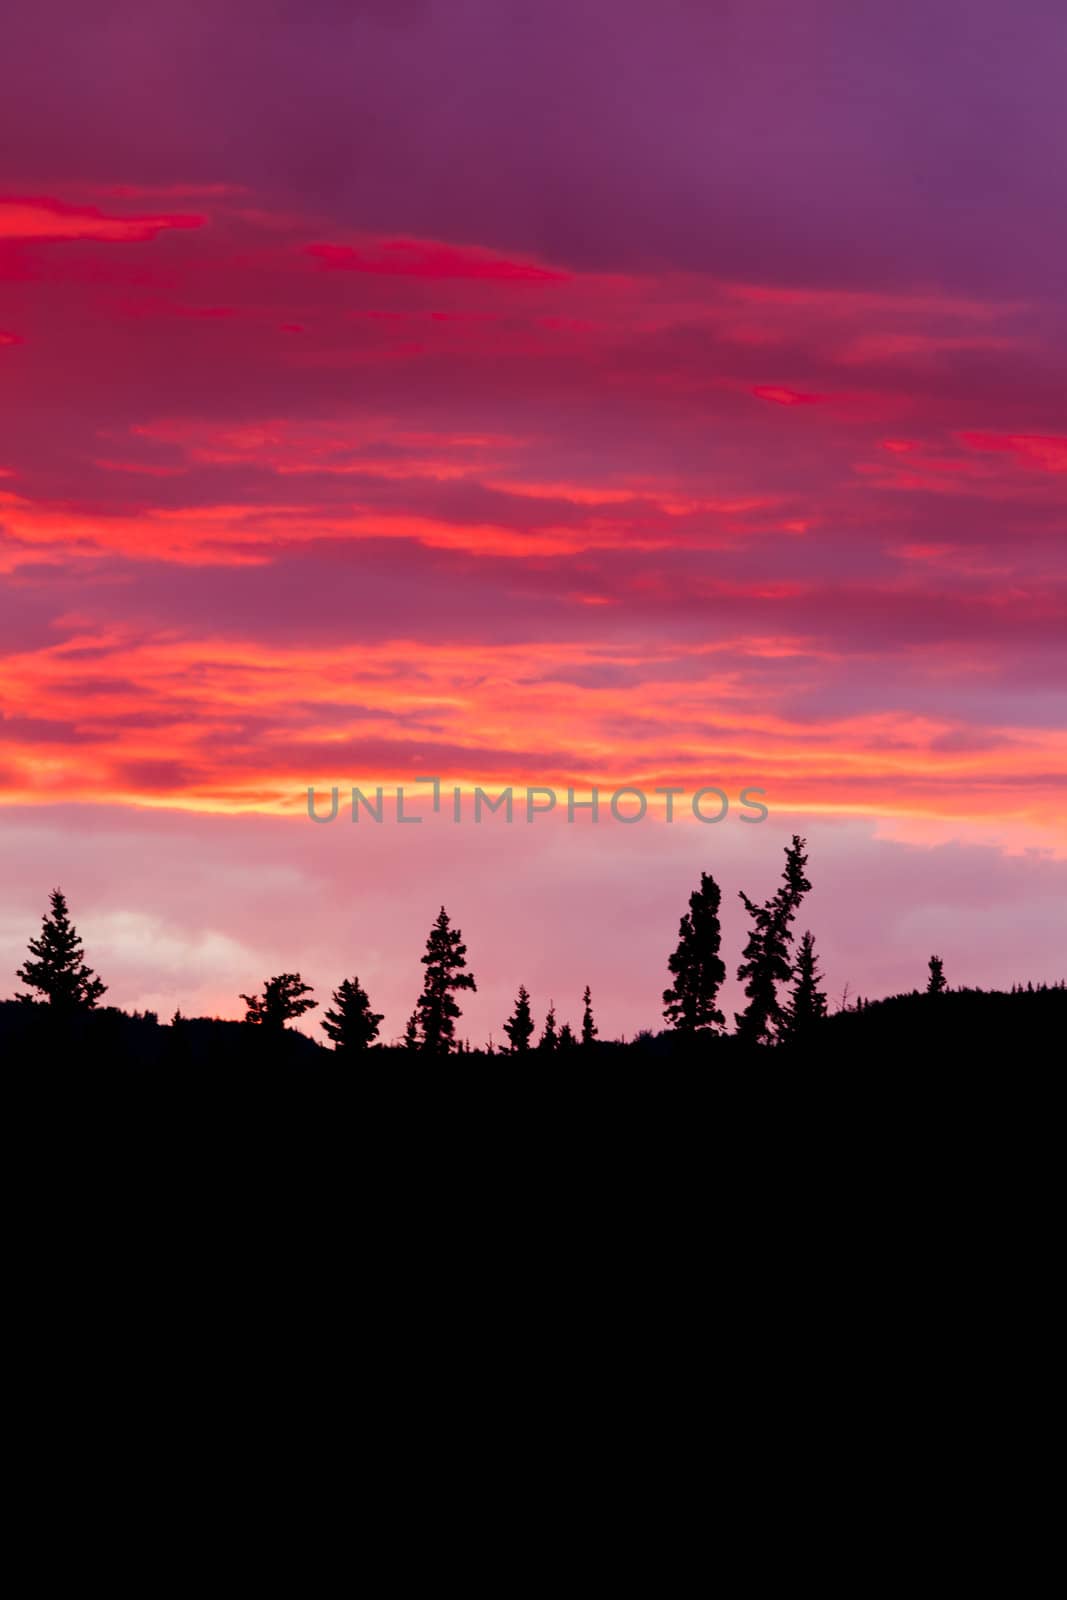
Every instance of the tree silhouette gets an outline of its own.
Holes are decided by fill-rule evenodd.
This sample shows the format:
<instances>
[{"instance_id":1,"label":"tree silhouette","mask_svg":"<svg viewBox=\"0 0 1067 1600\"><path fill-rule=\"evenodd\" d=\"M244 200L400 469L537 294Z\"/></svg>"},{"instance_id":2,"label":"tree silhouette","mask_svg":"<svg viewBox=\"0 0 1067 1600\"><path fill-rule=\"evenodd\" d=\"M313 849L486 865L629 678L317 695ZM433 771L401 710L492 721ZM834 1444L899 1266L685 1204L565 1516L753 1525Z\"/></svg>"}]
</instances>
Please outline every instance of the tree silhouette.
<instances>
[{"instance_id":1,"label":"tree silhouette","mask_svg":"<svg viewBox=\"0 0 1067 1600\"><path fill-rule=\"evenodd\" d=\"M583 1046L589 1047L595 1042L598 1031L593 1017L590 986L586 985L583 996L583 1015L581 1031L581 1042Z\"/></svg>"},{"instance_id":2,"label":"tree silhouette","mask_svg":"<svg viewBox=\"0 0 1067 1600\"><path fill-rule=\"evenodd\" d=\"M773 897L761 906L755 904L740 890L740 895L753 922L737 977L744 981L749 1003L744 1012L735 1014L737 1037L749 1043L760 1043L775 1038L783 1014L777 995L777 983L790 981L793 970L789 960L789 945L792 939L790 926L804 894L812 887L804 875L807 858L804 851L806 841L794 835L790 846L786 847L786 862L781 886Z\"/></svg>"},{"instance_id":3,"label":"tree silhouette","mask_svg":"<svg viewBox=\"0 0 1067 1600\"><path fill-rule=\"evenodd\" d=\"M780 1036L786 1042L797 1044L808 1042L817 1025L827 1014L827 1002L825 994L819 986L818 958L815 954L813 934L807 930L803 935L798 949L795 970L796 981L782 1016ZM862 998L858 1003L858 1008L863 1009Z\"/></svg>"},{"instance_id":4,"label":"tree silhouette","mask_svg":"<svg viewBox=\"0 0 1067 1600\"><path fill-rule=\"evenodd\" d=\"M1018 981L1006 992L947 986L942 956L931 955L926 993L944 996L934 1007L916 987L907 994L852 998L848 982L831 1017L813 934L792 932L797 911L809 889L805 840L794 834L776 894L760 906L741 895L752 921L739 973L749 1004L737 1017L737 1035L713 1046L723 1063L745 1060L750 1042L783 1046L786 1061L865 1060L873 1051L1013 1049L1021 1039L1061 1040L1067 1025L1067 982ZM260 995L241 995L247 1007L245 1023L207 1017L186 1018L178 1006L164 1028L154 1011L128 1013L98 1002L107 988L87 964L62 891L57 889L17 978L31 992L0 1003L0 1060L98 1059L115 1065L325 1060L325 1044L285 1026L317 1005L300 973L283 973L267 980ZM674 982L664 993L664 1014L673 1024L672 1031L599 1042L589 985L583 989L580 1041L569 1022L560 1027L551 1001L537 1049L548 1054L584 1049L561 1067L616 1061L632 1050L640 1062L698 1062L693 1036L725 1031L716 1003L721 986L719 890L710 874L701 873L669 964ZM462 937L442 907L427 938L423 990L402 1037L406 1051L471 1054L470 1041L455 1038L459 990L476 989ZM369 1050L382 1024L357 976L335 989L321 1027L339 1051ZM504 1026L509 1055L532 1052L536 1035L527 987L520 984L512 1015ZM488 1053L498 1053L490 1034Z\"/></svg>"},{"instance_id":5,"label":"tree silhouette","mask_svg":"<svg viewBox=\"0 0 1067 1600\"><path fill-rule=\"evenodd\" d=\"M726 975L726 968L719 956L721 937L719 914L721 892L712 875L701 872L700 888L690 895L688 913L681 918L677 949L669 956L668 966L675 982L663 992L664 1017L679 1032L692 1035L699 1031L718 1031L726 1020L715 1003L718 990Z\"/></svg>"},{"instance_id":6,"label":"tree silhouette","mask_svg":"<svg viewBox=\"0 0 1067 1600\"><path fill-rule=\"evenodd\" d=\"M466 950L460 931L451 929L447 913L443 906L429 933L425 955L420 959L426 968L423 991L417 1003L422 1050L435 1055L447 1054L453 1047L455 1022L462 1013L453 998L453 993L460 990L477 990L474 976L463 970L467 965Z\"/></svg>"},{"instance_id":7,"label":"tree silhouette","mask_svg":"<svg viewBox=\"0 0 1067 1600\"><path fill-rule=\"evenodd\" d=\"M304 997L312 992L311 986L303 982L299 973L277 975L266 982L262 996L239 995L248 1007L245 1019L247 1023L259 1025L272 1032L280 1032L288 1021L295 1019L317 1006L318 1002Z\"/></svg>"},{"instance_id":8,"label":"tree silhouette","mask_svg":"<svg viewBox=\"0 0 1067 1600\"><path fill-rule=\"evenodd\" d=\"M560 1041L556 1026L556 1020L554 1002L550 1002L550 1006L546 1015L544 1028L538 1046L539 1050L549 1053L554 1053L559 1047Z\"/></svg>"},{"instance_id":9,"label":"tree silhouette","mask_svg":"<svg viewBox=\"0 0 1067 1600\"><path fill-rule=\"evenodd\" d=\"M513 1014L509 1020L504 1023L504 1030L511 1042L511 1052L517 1054L528 1053L529 1043L535 1027L530 1010L529 995L524 985L520 985Z\"/></svg>"},{"instance_id":10,"label":"tree silhouette","mask_svg":"<svg viewBox=\"0 0 1067 1600\"><path fill-rule=\"evenodd\" d=\"M51 913L44 915L40 937L28 940L29 958L17 972L16 978L28 988L39 990L44 1000L61 1011L68 1012L94 1009L107 987L84 962L82 941L70 921L66 899L58 887L50 895ZM19 997L28 1002L34 997L28 995Z\"/></svg>"},{"instance_id":11,"label":"tree silhouette","mask_svg":"<svg viewBox=\"0 0 1067 1600\"><path fill-rule=\"evenodd\" d=\"M333 1009L326 1010L320 1025L340 1053L353 1054L367 1050L377 1036L384 1015L373 1013L368 996L360 984L358 978L344 980L331 997Z\"/></svg>"}]
</instances>

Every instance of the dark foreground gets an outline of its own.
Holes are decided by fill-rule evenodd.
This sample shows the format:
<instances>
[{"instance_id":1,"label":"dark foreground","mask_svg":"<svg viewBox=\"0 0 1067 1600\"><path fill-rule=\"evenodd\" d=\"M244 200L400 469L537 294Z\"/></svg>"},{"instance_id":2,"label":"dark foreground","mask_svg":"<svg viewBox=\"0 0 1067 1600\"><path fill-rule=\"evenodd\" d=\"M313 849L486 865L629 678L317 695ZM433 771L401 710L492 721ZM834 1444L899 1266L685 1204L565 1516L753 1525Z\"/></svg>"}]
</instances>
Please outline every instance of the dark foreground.
<instances>
[{"instance_id":1,"label":"dark foreground","mask_svg":"<svg viewBox=\"0 0 1067 1600\"><path fill-rule=\"evenodd\" d=\"M17 1068L186 1067L236 1068L357 1066L377 1074L386 1069L432 1067L454 1075L477 1065L503 1072L574 1074L630 1067L639 1071L695 1066L706 1068L842 1065L858 1068L885 1059L906 1068L918 1059L930 1065L979 1067L994 1060L1005 1066L1055 1065L1064 1059L1067 1036L1067 990L1062 985L1012 991L954 990L941 995L905 994L824 1018L804 1045L746 1048L730 1036L688 1042L676 1033L643 1034L626 1043L606 1041L549 1054L534 1050L520 1056L466 1049L447 1058L431 1058L393 1046L376 1046L354 1057L341 1054L290 1028L279 1036L250 1024L209 1019L183 1019L174 1025L107 1007L66 1020L46 1006L0 1001L0 1065Z\"/></svg>"}]
</instances>

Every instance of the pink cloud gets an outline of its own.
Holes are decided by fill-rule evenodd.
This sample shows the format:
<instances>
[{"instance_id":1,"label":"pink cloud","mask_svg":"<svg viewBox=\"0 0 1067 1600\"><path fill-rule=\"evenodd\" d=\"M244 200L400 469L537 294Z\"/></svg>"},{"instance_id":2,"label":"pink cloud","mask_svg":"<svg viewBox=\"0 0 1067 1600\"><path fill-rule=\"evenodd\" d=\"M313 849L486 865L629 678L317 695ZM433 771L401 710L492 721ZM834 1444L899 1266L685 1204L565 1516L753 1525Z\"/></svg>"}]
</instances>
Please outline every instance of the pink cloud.
<instances>
[{"instance_id":1,"label":"pink cloud","mask_svg":"<svg viewBox=\"0 0 1067 1600\"><path fill-rule=\"evenodd\" d=\"M742 1001L734 972L747 927L737 890L760 897L775 887L784 843L795 826L808 836L812 891L803 908L804 925L814 928L830 995L878 995L921 986L930 949L942 951L950 983L993 986L1019 979L1059 981L1066 934L1067 862L938 837L909 844L879 837L875 820L781 815L759 826L573 825L557 814L526 823L453 826L447 812L411 827L345 822L316 827L305 818L224 817L111 807L13 807L4 818L11 858L0 920L0 997L15 992L14 973L39 925L51 884L62 884L91 963L110 986L108 1000L128 1008L236 1017L242 1014L239 997L274 972L300 969L321 1003L341 978L358 972L384 1018L383 1037L399 1036L421 984L420 959L431 920L443 901L464 936L479 990L463 997L460 1035L482 1044L492 1031L498 1044L520 980L528 985L539 1025L550 1000L573 1026L580 1018L582 986L588 981L604 1038L660 1025L667 956L700 870L711 870L722 887L726 1010ZM598 907L603 920L626 928L625 950L574 909Z\"/></svg>"}]
</instances>

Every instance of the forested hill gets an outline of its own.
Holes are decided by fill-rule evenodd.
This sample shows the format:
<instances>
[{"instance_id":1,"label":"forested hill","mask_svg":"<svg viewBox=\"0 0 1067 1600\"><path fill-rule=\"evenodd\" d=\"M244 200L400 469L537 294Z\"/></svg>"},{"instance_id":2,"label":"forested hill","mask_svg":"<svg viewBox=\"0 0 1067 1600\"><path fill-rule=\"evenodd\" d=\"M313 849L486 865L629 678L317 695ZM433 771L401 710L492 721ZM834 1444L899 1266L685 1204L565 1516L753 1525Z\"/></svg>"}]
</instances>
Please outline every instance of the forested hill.
<instances>
[{"instance_id":1,"label":"forested hill","mask_svg":"<svg viewBox=\"0 0 1067 1600\"><path fill-rule=\"evenodd\" d=\"M460 1048L443 1058L428 1059L423 1052L376 1044L358 1055L365 1069L418 1067L455 1072L480 1062L499 1070L562 1075L627 1067L646 1073L665 1068L802 1065L813 1069L823 1064L873 1066L889 1056L905 1071L919 1061L935 1067L1036 1066L1061 1062L1067 1033L1067 988L1062 984L997 991L958 989L938 994L908 993L839 1010L821 1020L805 1045L747 1045L731 1035L685 1037L672 1030L642 1034L627 1042L601 1040L547 1053L535 1047L521 1054ZM163 1025L152 1015L128 1014L109 1006L63 1018L51 1006L0 1000L0 1063L8 1067L79 1068L89 1071L115 1066L162 1067L180 1065L234 1068L270 1065L324 1066L349 1059L292 1028L276 1034L246 1022L188 1017Z\"/></svg>"}]
</instances>

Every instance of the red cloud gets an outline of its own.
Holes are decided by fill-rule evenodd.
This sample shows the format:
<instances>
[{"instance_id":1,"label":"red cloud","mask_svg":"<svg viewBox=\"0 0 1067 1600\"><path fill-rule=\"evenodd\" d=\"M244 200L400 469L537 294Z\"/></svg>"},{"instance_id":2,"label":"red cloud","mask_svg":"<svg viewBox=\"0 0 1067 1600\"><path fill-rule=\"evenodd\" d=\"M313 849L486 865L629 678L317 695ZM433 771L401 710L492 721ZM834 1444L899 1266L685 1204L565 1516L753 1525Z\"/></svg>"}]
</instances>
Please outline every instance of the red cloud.
<instances>
[{"instance_id":1,"label":"red cloud","mask_svg":"<svg viewBox=\"0 0 1067 1600\"><path fill-rule=\"evenodd\" d=\"M0 195L0 239L34 240L92 240L112 242L142 241L151 239L164 229L198 228L205 220L202 216L178 214L121 217L109 216L92 206L71 206L52 198Z\"/></svg>"},{"instance_id":2,"label":"red cloud","mask_svg":"<svg viewBox=\"0 0 1067 1600\"><path fill-rule=\"evenodd\" d=\"M841 367L843 341L911 330L943 335L942 311L921 299L760 305L781 355L736 341L736 298L719 281L669 273L568 275L509 255L507 245L343 233L333 245L287 216L248 216L213 202L211 223L158 251L104 251L90 240L144 238L176 219L103 214L138 208L94 193L102 211L41 201L0 201L8 265L20 281L17 327L26 349L0 352L5 382L0 487L0 642L19 657L2 675L4 703L23 720L3 741L10 801L56 779L56 760L81 798L270 809L343 759L393 775L416 733L457 781L472 772L578 772L592 747L603 773L656 776L667 760L696 777L718 758L812 804L958 815L1052 805L1067 760L1058 726L1031 728L1029 674L1047 673L1067 615L1059 567L1060 510L1049 466L1064 458L1056 400L1010 350L984 352L981 367L865 358ZM819 449L745 394L777 406L810 406ZM978 766L974 733L1000 742L995 773ZM905 707L936 708L928 726L883 721ZM764 380L776 367L811 385L807 392ZM410 679L408 639L419 639L418 685ZM359 707L333 680L359 678ZM128 690L101 689L104 668Z\"/></svg>"},{"instance_id":3,"label":"red cloud","mask_svg":"<svg viewBox=\"0 0 1067 1600\"><path fill-rule=\"evenodd\" d=\"M751 390L754 396L779 404L789 406L818 404L826 398L821 395L797 392L787 388L767 386L757 386Z\"/></svg>"},{"instance_id":4,"label":"red cloud","mask_svg":"<svg viewBox=\"0 0 1067 1600\"><path fill-rule=\"evenodd\" d=\"M314 244L307 247L307 253L317 259L324 268L376 275L436 279L473 279L477 280L559 282L567 280L570 275L528 263L500 258L487 251L453 247L432 241L402 240L383 241L372 249L332 244Z\"/></svg>"},{"instance_id":5,"label":"red cloud","mask_svg":"<svg viewBox=\"0 0 1067 1600\"><path fill-rule=\"evenodd\" d=\"M1013 454L1025 464L1038 466L1046 470L1056 472L1067 471L1067 436L1051 436L1007 434L963 433L958 436L964 444L977 451Z\"/></svg>"}]
</instances>

